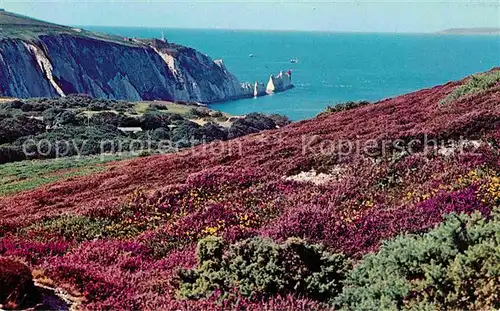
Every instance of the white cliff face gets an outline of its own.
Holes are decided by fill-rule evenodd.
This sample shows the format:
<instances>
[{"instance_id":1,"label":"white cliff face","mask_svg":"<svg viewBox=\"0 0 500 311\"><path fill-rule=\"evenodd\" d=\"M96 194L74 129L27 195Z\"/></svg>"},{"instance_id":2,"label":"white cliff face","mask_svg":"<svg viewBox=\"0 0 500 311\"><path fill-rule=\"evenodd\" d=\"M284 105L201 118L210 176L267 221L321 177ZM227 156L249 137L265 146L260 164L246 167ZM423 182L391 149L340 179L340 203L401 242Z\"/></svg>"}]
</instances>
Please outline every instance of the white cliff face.
<instances>
[{"instance_id":1,"label":"white cliff face","mask_svg":"<svg viewBox=\"0 0 500 311\"><path fill-rule=\"evenodd\" d=\"M186 99L191 97L186 87L186 81L187 79L192 86L193 84L193 79L184 77L183 73L177 61L174 57L167 53L162 51L156 47L153 47L153 49L164 61L167 65L170 71L173 75L176 81L176 86L173 92L174 98L179 98ZM200 101L200 95L198 91L195 95L196 101Z\"/></svg>"},{"instance_id":2,"label":"white cliff face","mask_svg":"<svg viewBox=\"0 0 500 311\"><path fill-rule=\"evenodd\" d=\"M94 97L124 100L160 100L198 102L203 104L265 95L266 87L260 83L241 83L233 74L228 71L222 60L213 60L208 56L190 48L157 40L136 40L134 44L125 44L69 34L40 35L37 42L26 42L20 39L0 39L0 95L23 98L63 96L76 93L87 94ZM284 78L277 77L273 80L274 90L278 91L289 86L285 83L278 82Z\"/></svg>"},{"instance_id":3,"label":"white cliff face","mask_svg":"<svg viewBox=\"0 0 500 311\"><path fill-rule=\"evenodd\" d=\"M34 55L37 62L40 68L45 74L47 79L61 97L64 97L65 95L63 91L54 79L52 72L53 68L51 63L45 54L40 48L35 45L27 43L24 43L27 49Z\"/></svg>"},{"instance_id":4,"label":"white cliff face","mask_svg":"<svg viewBox=\"0 0 500 311\"><path fill-rule=\"evenodd\" d=\"M26 97L59 96L46 78L45 74L42 69L38 66L34 57L28 48L20 40L4 39L0 39L0 95L11 97Z\"/></svg>"},{"instance_id":5,"label":"white cliff face","mask_svg":"<svg viewBox=\"0 0 500 311\"><path fill-rule=\"evenodd\" d=\"M250 84L246 82L242 83L231 73L227 69L222 59L219 59L214 61L215 64L222 69L223 72L228 76L228 80L224 83L223 88L229 90L228 94L229 98L235 99L239 98L243 98L252 97L253 92L253 88Z\"/></svg>"},{"instance_id":6,"label":"white cliff face","mask_svg":"<svg viewBox=\"0 0 500 311\"><path fill-rule=\"evenodd\" d=\"M258 97L261 96L266 95L266 88L264 84L256 81L254 84L254 97Z\"/></svg>"},{"instance_id":7,"label":"white cliff face","mask_svg":"<svg viewBox=\"0 0 500 311\"><path fill-rule=\"evenodd\" d=\"M213 61L207 56L199 52L192 50L186 50L185 53L178 53L175 58L167 48L161 48L162 42L155 42L156 46L152 46L153 50L161 57L169 69L175 80L175 86L172 94L174 98L182 100L200 102L210 102L227 100L245 97L249 96L250 92L246 85L241 84L236 77L229 72L225 66L222 60ZM213 71L213 75L209 74Z\"/></svg>"},{"instance_id":8,"label":"white cliff face","mask_svg":"<svg viewBox=\"0 0 500 311\"><path fill-rule=\"evenodd\" d=\"M276 92L280 92L293 88L293 85L291 81L291 72L289 72L285 73L284 71L280 71L280 73L276 76L271 75L268 82L266 89L267 94L271 94Z\"/></svg>"}]
</instances>

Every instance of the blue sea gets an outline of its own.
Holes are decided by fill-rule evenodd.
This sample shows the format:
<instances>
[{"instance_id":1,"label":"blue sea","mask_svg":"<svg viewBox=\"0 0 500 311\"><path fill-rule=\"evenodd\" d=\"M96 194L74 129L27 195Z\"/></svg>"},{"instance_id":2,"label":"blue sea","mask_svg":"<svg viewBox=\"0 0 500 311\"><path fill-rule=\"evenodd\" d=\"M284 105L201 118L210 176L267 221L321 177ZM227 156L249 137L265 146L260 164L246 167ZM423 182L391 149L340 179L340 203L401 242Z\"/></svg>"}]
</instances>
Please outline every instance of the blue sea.
<instances>
[{"instance_id":1,"label":"blue sea","mask_svg":"<svg viewBox=\"0 0 500 311\"><path fill-rule=\"evenodd\" d=\"M295 88L289 91L255 99L247 99L214 104L210 107L235 115L239 115L251 112L277 113L286 115L294 121L313 117L327 106L350 100L367 100L374 101L459 79L471 74L487 70L500 64L500 36L490 35L389 34L360 33L292 32L270 31L197 30L177 29L109 27L86 27L87 29L130 37L160 38L162 30L167 40L195 48L209 55L214 59L222 58L228 69L242 81L252 82L257 80L267 83L270 74L276 74L281 70L292 69L292 78ZM299 63L290 63L290 59L297 59Z\"/></svg>"}]
</instances>

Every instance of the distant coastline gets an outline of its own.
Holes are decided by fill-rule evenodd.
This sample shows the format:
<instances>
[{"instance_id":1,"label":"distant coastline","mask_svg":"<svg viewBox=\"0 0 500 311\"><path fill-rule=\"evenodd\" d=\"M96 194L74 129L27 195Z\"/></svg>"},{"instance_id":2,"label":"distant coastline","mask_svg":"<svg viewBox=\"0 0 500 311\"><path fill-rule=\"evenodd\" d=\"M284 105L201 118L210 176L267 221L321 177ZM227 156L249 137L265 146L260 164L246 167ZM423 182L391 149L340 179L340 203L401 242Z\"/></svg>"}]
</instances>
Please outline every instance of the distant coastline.
<instances>
[{"instance_id":1,"label":"distant coastline","mask_svg":"<svg viewBox=\"0 0 500 311\"><path fill-rule=\"evenodd\" d=\"M446 29L438 32L438 34L468 34L489 35L500 35L500 28L453 28L449 29Z\"/></svg>"}]
</instances>

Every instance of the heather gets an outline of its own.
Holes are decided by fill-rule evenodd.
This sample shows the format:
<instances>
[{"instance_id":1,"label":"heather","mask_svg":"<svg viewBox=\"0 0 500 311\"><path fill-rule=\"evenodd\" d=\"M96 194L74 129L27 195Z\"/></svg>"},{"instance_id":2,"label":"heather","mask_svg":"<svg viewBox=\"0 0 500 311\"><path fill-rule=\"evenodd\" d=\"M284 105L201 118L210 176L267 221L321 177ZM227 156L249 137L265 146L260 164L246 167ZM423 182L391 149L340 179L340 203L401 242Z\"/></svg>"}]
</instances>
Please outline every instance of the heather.
<instances>
[{"instance_id":1,"label":"heather","mask_svg":"<svg viewBox=\"0 0 500 311\"><path fill-rule=\"evenodd\" d=\"M357 267L367 266L371 257L382 258L387 240L403 241L398 252L421 256L412 267L431 265L435 258L417 254L421 236L437 227L453 212L466 224L466 215L480 213L485 220L500 203L500 164L498 153L500 138L500 88L496 85L441 106L440 101L469 80L465 79L371 104L319 116L313 119L225 141L215 141L173 154L149 156L103 164L104 170L84 176L76 176L0 198L0 256L22 258L34 269L38 269L57 286L84 296L83 309L269 309L330 309L346 277L354 292L359 292L359 280L352 275L342 276L343 258ZM416 306L463 307L458 300L476 297L479 304L466 307L496 306L498 299L493 293L499 279L490 279L491 288L480 281L490 267L495 268L494 262L480 260L484 244L468 239L467 258L450 254L436 273L450 273L444 283L432 283L424 273L398 276L402 287L414 290L408 297L404 292L388 304L408 301ZM207 257L196 248L213 240L222 251ZM356 295L360 300L345 300L348 305L378 305L372 297ZM484 269L468 276L457 271L469 269L468 259L479 262L473 268ZM260 126L269 122L252 116L247 126ZM362 147L348 152L346 141ZM478 289L478 293L464 293L458 287ZM319 261L320 270L311 269L310 261ZM381 287L374 278L369 285L374 289ZM431 250L444 246L438 238ZM420 285L408 284L406 280L418 280ZM346 291L340 297L350 297ZM312 256L304 259L304 252Z\"/></svg>"}]
</instances>

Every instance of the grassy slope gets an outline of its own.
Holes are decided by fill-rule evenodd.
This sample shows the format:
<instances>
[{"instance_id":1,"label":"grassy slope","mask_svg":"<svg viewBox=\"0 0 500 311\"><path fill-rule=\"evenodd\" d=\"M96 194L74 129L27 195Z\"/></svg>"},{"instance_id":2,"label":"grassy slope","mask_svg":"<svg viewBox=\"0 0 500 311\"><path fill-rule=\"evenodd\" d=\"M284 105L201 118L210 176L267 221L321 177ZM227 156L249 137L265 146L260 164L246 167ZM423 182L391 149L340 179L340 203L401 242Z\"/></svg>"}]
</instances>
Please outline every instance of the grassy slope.
<instances>
[{"instance_id":1,"label":"grassy slope","mask_svg":"<svg viewBox=\"0 0 500 311\"><path fill-rule=\"evenodd\" d=\"M473 112L474 115L491 115L498 116L498 88L492 88L489 93L470 98L471 102L464 102L454 105L453 109L440 107L439 103L458 86L469 80L463 80L389 99L361 108L296 123L283 129L247 136L224 144L226 151L217 157L208 157L196 152L199 147L176 154L122 162L123 173L116 172L78 180L82 191L90 191L95 194L82 201L81 205L87 205L96 200L119 196L123 193L141 187L145 181L152 187L161 187L165 185L165 176L172 178L166 183L173 184L184 181L189 174L223 163L228 166L251 167L257 166L263 169L274 168L276 174L286 175L293 167L292 163L301 163L305 158L300 147L303 134L309 137L320 135L322 139L343 139L356 137L362 140L374 138L383 135L395 138L413 136L423 133L435 134L456 131L450 127L462 126L456 121ZM122 184L123 188L116 193L106 186L96 189L92 186L106 183L97 180L114 179L122 175L127 182ZM31 197L20 196L11 199L22 201L33 207ZM270 138L285 135L288 146L280 146L281 141L275 141ZM281 149L290 149L285 158L279 153ZM42 188L35 194L43 196L48 188ZM61 194L61 200L72 200L69 196ZM60 187L73 187L72 183L64 184ZM383 126L376 120L385 119ZM0 200L0 207L8 202ZM268 161L274 152L273 161Z\"/></svg>"},{"instance_id":2,"label":"grassy slope","mask_svg":"<svg viewBox=\"0 0 500 311\"><path fill-rule=\"evenodd\" d=\"M17 162L0 165L0 197L15 194L20 192L34 189L43 185L66 179L73 177L85 175L102 171L106 169L105 163L124 159L127 156L108 155L101 157L99 156L78 158L74 157L46 160L38 160Z\"/></svg>"},{"instance_id":3,"label":"grassy slope","mask_svg":"<svg viewBox=\"0 0 500 311\"><path fill-rule=\"evenodd\" d=\"M87 31L82 29L74 28L50 23L14 13L4 11L0 11L0 39L9 38L16 38L31 41L36 41L39 36L44 35L67 34L78 36L82 36L99 40L103 40L129 46L139 46L140 44L133 42L124 41L122 37L94 32Z\"/></svg>"},{"instance_id":4,"label":"grassy slope","mask_svg":"<svg viewBox=\"0 0 500 311\"><path fill-rule=\"evenodd\" d=\"M366 253L377 249L382 241L401 233L427 231L442 220L442 215L451 212L487 211L494 205L500 203L500 164L497 145L500 141L500 87L497 83L481 91L456 98L444 105L439 103L460 86L470 80L465 79L350 110L325 115L276 130L251 135L223 143L200 146L176 154L143 158L114 163L111 168L103 172L42 186L34 190L0 199L0 229L15 235L18 230L43 220L51 222L32 232L37 238L35 243L27 236L16 237L12 245L24 245L7 254L24 254L36 268L48 259L44 267L57 284L70 283L80 291L86 291L92 307L145 308L143 296L147 297L147 306L154 309L186 308L176 302L169 278L177 267L194 264L193 245L201 238L210 234L217 234L231 241L254 235L268 235L279 240L294 236L325 244L332 252L342 252L355 259ZM387 158L380 156L351 155L340 158L335 150L329 153L320 153L329 142L348 139L363 142L370 140L397 139L408 141L426 134L444 140L455 139L460 136L481 143L482 148L462 153L440 154L421 150L411 155L402 153L390 154ZM282 178L313 169L327 173L331 181L320 186L313 183L290 181ZM71 235L76 233L90 242L71 241ZM50 258L46 252L64 254L59 258ZM123 237L127 242L106 239L106 237ZM68 230L57 231L60 226L66 227L73 228L68 237ZM72 247L68 250L59 248L68 243ZM214 153L208 148L218 146ZM103 228L100 223L112 223Z\"/></svg>"}]
</instances>

